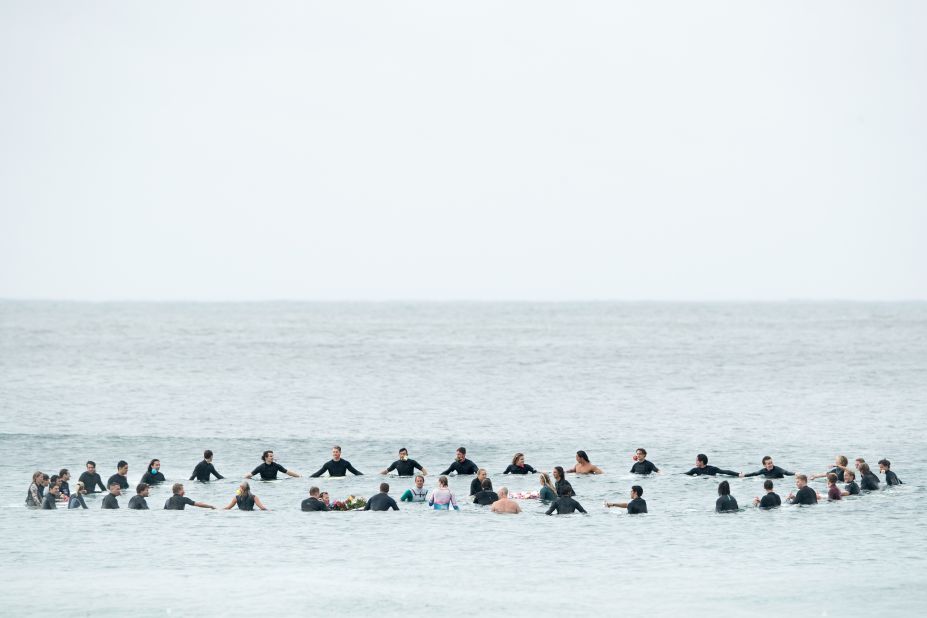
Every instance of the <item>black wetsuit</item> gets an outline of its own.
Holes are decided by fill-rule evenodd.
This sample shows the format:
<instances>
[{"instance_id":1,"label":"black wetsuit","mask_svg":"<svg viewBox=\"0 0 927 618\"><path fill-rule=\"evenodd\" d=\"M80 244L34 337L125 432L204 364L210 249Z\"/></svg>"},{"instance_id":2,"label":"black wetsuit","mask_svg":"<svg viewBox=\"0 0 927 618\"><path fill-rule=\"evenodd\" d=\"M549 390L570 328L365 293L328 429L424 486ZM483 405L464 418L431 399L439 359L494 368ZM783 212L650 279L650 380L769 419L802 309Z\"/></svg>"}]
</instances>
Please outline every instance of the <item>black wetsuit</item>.
<instances>
[{"instance_id":1,"label":"black wetsuit","mask_svg":"<svg viewBox=\"0 0 927 618\"><path fill-rule=\"evenodd\" d=\"M210 475L214 475L218 481L218 479L223 479L224 477L218 473L213 464L204 459L196 465L189 479L190 480L196 480L202 482L210 482Z\"/></svg>"},{"instance_id":2,"label":"black wetsuit","mask_svg":"<svg viewBox=\"0 0 927 618\"><path fill-rule=\"evenodd\" d=\"M150 510L146 500L144 496L139 495L135 495L130 499L128 504L128 508L134 510Z\"/></svg>"},{"instance_id":3,"label":"black wetsuit","mask_svg":"<svg viewBox=\"0 0 927 618\"><path fill-rule=\"evenodd\" d=\"M721 469L712 465L706 465L701 468L697 467L693 468L684 474L691 476L717 476L715 475L739 476L739 473L733 471Z\"/></svg>"},{"instance_id":4,"label":"black wetsuit","mask_svg":"<svg viewBox=\"0 0 927 618\"><path fill-rule=\"evenodd\" d=\"M57 496L49 492L43 498L42 502L41 509L46 510L57 509Z\"/></svg>"},{"instance_id":5,"label":"black wetsuit","mask_svg":"<svg viewBox=\"0 0 927 618\"><path fill-rule=\"evenodd\" d=\"M150 470L145 473L141 479L141 482L150 485L148 486L155 485L161 483L166 482L166 477L158 470L154 475Z\"/></svg>"},{"instance_id":6,"label":"black wetsuit","mask_svg":"<svg viewBox=\"0 0 927 618\"><path fill-rule=\"evenodd\" d=\"M562 479L555 482L555 488L558 496L567 495L575 496L572 486L567 480Z\"/></svg>"},{"instance_id":7,"label":"black wetsuit","mask_svg":"<svg viewBox=\"0 0 927 618\"><path fill-rule=\"evenodd\" d=\"M398 511L399 507L394 499L386 493L381 492L369 498L363 510L368 511L386 511L391 509Z\"/></svg>"},{"instance_id":8,"label":"black wetsuit","mask_svg":"<svg viewBox=\"0 0 927 618\"><path fill-rule=\"evenodd\" d=\"M880 480L874 473L870 472L868 474L864 474L861 478L860 485L861 490L872 491L878 490L880 487Z\"/></svg>"},{"instance_id":9,"label":"black wetsuit","mask_svg":"<svg viewBox=\"0 0 927 618\"><path fill-rule=\"evenodd\" d=\"M812 505L817 504L817 497L815 491L810 487L806 485L800 489L797 492L790 502L791 504L806 505Z\"/></svg>"},{"instance_id":10,"label":"black wetsuit","mask_svg":"<svg viewBox=\"0 0 927 618\"><path fill-rule=\"evenodd\" d=\"M844 490L848 492L849 495L859 495L860 491L860 487L855 480L851 481L844 486Z\"/></svg>"},{"instance_id":11,"label":"black wetsuit","mask_svg":"<svg viewBox=\"0 0 927 618\"><path fill-rule=\"evenodd\" d=\"M737 512L739 508L737 501L732 495L720 495L716 501L716 512L720 513L725 512Z\"/></svg>"},{"instance_id":12,"label":"black wetsuit","mask_svg":"<svg viewBox=\"0 0 927 618\"><path fill-rule=\"evenodd\" d=\"M890 486L897 485L901 485L902 483L896 474L890 470L885 471L885 480L886 484Z\"/></svg>"},{"instance_id":13,"label":"black wetsuit","mask_svg":"<svg viewBox=\"0 0 927 618\"><path fill-rule=\"evenodd\" d=\"M790 472L783 469L778 466L773 466L772 470L767 470L765 467L758 471L743 475L746 477L762 476L771 479L780 479L785 477L783 476L794 476L795 472Z\"/></svg>"},{"instance_id":14,"label":"black wetsuit","mask_svg":"<svg viewBox=\"0 0 927 618\"><path fill-rule=\"evenodd\" d=\"M129 483L126 476L117 473L108 478L107 485L108 488L114 482L118 483L119 487L124 490L129 488Z\"/></svg>"},{"instance_id":15,"label":"black wetsuit","mask_svg":"<svg viewBox=\"0 0 927 618\"><path fill-rule=\"evenodd\" d=\"M405 460L395 460L387 469L387 473L396 470L398 476L412 476L415 474L415 470L425 470L417 461L410 459Z\"/></svg>"},{"instance_id":16,"label":"black wetsuit","mask_svg":"<svg viewBox=\"0 0 927 618\"><path fill-rule=\"evenodd\" d=\"M473 496L482 491L482 481L477 478L471 480L469 495Z\"/></svg>"},{"instance_id":17,"label":"black wetsuit","mask_svg":"<svg viewBox=\"0 0 927 618\"><path fill-rule=\"evenodd\" d=\"M518 466L514 464L510 464L505 470L504 474L519 474L524 475L538 472L531 466L526 464L523 466Z\"/></svg>"},{"instance_id":18,"label":"black wetsuit","mask_svg":"<svg viewBox=\"0 0 927 618\"><path fill-rule=\"evenodd\" d=\"M108 493L103 499L101 505L102 509L119 509L120 507L116 496L112 493Z\"/></svg>"},{"instance_id":19,"label":"black wetsuit","mask_svg":"<svg viewBox=\"0 0 927 618\"><path fill-rule=\"evenodd\" d=\"M324 511L330 511L329 507L319 499L314 497L310 497L302 501L301 506L301 510L305 512Z\"/></svg>"},{"instance_id":20,"label":"black wetsuit","mask_svg":"<svg viewBox=\"0 0 927 618\"><path fill-rule=\"evenodd\" d=\"M650 461L645 459L644 461L639 461L634 463L631 468L630 472L636 474L649 474L655 472L659 472L659 469Z\"/></svg>"},{"instance_id":21,"label":"black wetsuit","mask_svg":"<svg viewBox=\"0 0 927 618\"><path fill-rule=\"evenodd\" d=\"M627 510L628 514L643 514L648 512L647 507L646 501L641 498L634 498L628 503Z\"/></svg>"},{"instance_id":22,"label":"black wetsuit","mask_svg":"<svg viewBox=\"0 0 927 618\"><path fill-rule=\"evenodd\" d=\"M65 481L61 481L59 484L59 495L63 495L69 497L70 497L70 491L69 484Z\"/></svg>"},{"instance_id":23,"label":"black wetsuit","mask_svg":"<svg viewBox=\"0 0 927 618\"><path fill-rule=\"evenodd\" d=\"M587 513L580 503L569 496L562 496L553 502L546 513L547 515L551 515L555 511L559 514L571 514L578 510L580 513Z\"/></svg>"},{"instance_id":24,"label":"black wetsuit","mask_svg":"<svg viewBox=\"0 0 927 618\"><path fill-rule=\"evenodd\" d=\"M829 475L831 473L836 474L838 482L844 482L844 469L836 466L829 471L828 472Z\"/></svg>"},{"instance_id":25,"label":"black wetsuit","mask_svg":"<svg viewBox=\"0 0 927 618\"><path fill-rule=\"evenodd\" d=\"M99 474L95 472L91 474L89 471L85 471L79 476L79 481L83 482L85 488L88 493L97 493L96 487L99 486L101 492L107 491L107 488L103 486L102 479Z\"/></svg>"},{"instance_id":26,"label":"black wetsuit","mask_svg":"<svg viewBox=\"0 0 927 618\"><path fill-rule=\"evenodd\" d=\"M251 493L246 496L240 495L236 496L236 502L239 509L243 511L253 511L255 506L255 502L254 497Z\"/></svg>"},{"instance_id":27,"label":"black wetsuit","mask_svg":"<svg viewBox=\"0 0 927 618\"><path fill-rule=\"evenodd\" d=\"M268 464L264 461L251 472L251 475L260 475L262 480L276 480L278 472L287 473L287 469L278 463L274 462Z\"/></svg>"},{"instance_id":28,"label":"black wetsuit","mask_svg":"<svg viewBox=\"0 0 927 618\"><path fill-rule=\"evenodd\" d=\"M499 499L497 493L491 490L482 490L473 495L473 499L474 503L485 506L490 505Z\"/></svg>"},{"instance_id":29,"label":"black wetsuit","mask_svg":"<svg viewBox=\"0 0 927 618\"><path fill-rule=\"evenodd\" d=\"M164 508L166 510L184 510L187 505L194 505L195 501L185 496L181 496L176 494L170 497L165 503Z\"/></svg>"},{"instance_id":30,"label":"black wetsuit","mask_svg":"<svg viewBox=\"0 0 927 618\"><path fill-rule=\"evenodd\" d=\"M318 471L311 475L311 478L321 477L324 472L328 471L330 477L344 477L348 471L355 475L362 475L363 473L357 470L346 459L340 459L336 461L332 459L324 464Z\"/></svg>"},{"instance_id":31,"label":"black wetsuit","mask_svg":"<svg viewBox=\"0 0 927 618\"><path fill-rule=\"evenodd\" d=\"M779 495L774 492L768 492L761 498L758 506L762 509L767 509L777 507L781 505L781 499Z\"/></svg>"},{"instance_id":32,"label":"black wetsuit","mask_svg":"<svg viewBox=\"0 0 927 618\"><path fill-rule=\"evenodd\" d=\"M447 469L440 474L443 475L447 475L454 471L459 475L466 475L477 474L479 470L478 466L470 460L465 458L462 462L455 459Z\"/></svg>"}]
</instances>

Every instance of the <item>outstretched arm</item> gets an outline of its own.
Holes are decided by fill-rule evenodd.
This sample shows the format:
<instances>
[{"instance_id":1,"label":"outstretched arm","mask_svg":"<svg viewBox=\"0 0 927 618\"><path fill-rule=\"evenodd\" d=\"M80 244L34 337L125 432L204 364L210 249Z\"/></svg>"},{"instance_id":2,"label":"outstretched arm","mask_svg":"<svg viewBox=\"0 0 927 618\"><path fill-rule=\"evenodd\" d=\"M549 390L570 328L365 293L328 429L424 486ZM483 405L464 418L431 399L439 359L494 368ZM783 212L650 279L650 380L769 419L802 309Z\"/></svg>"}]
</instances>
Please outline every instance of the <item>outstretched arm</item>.
<instances>
[{"instance_id":1,"label":"outstretched arm","mask_svg":"<svg viewBox=\"0 0 927 618\"><path fill-rule=\"evenodd\" d=\"M270 510L265 507L260 499L256 496L254 496L255 505L259 507L261 510L265 511Z\"/></svg>"},{"instance_id":2,"label":"outstretched arm","mask_svg":"<svg viewBox=\"0 0 927 618\"><path fill-rule=\"evenodd\" d=\"M229 510L233 508L236 504L237 500L233 497L229 504L225 507L224 506L223 510Z\"/></svg>"},{"instance_id":3,"label":"outstretched arm","mask_svg":"<svg viewBox=\"0 0 927 618\"><path fill-rule=\"evenodd\" d=\"M215 507L211 505L205 503L199 502L194 502L193 506L201 508L215 509Z\"/></svg>"},{"instance_id":4,"label":"outstretched arm","mask_svg":"<svg viewBox=\"0 0 927 618\"><path fill-rule=\"evenodd\" d=\"M623 502L625 503L619 502L609 502L605 501L605 506L609 508L627 508L628 504L629 503Z\"/></svg>"},{"instance_id":5,"label":"outstretched arm","mask_svg":"<svg viewBox=\"0 0 927 618\"><path fill-rule=\"evenodd\" d=\"M219 480L223 479L224 477L220 474L218 472L214 466L213 464L209 464L210 472L212 474Z\"/></svg>"},{"instance_id":6,"label":"outstretched arm","mask_svg":"<svg viewBox=\"0 0 927 618\"><path fill-rule=\"evenodd\" d=\"M292 470L288 470L286 473L288 476L293 477L300 477L300 475L296 472Z\"/></svg>"},{"instance_id":7,"label":"outstretched arm","mask_svg":"<svg viewBox=\"0 0 927 618\"><path fill-rule=\"evenodd\" d=\"M352 464L349 463L351 462L347 462L346 466L348 471L352 472L355 475L363 475L363 473L354 468Z\"/></svg>"}]
</instances>

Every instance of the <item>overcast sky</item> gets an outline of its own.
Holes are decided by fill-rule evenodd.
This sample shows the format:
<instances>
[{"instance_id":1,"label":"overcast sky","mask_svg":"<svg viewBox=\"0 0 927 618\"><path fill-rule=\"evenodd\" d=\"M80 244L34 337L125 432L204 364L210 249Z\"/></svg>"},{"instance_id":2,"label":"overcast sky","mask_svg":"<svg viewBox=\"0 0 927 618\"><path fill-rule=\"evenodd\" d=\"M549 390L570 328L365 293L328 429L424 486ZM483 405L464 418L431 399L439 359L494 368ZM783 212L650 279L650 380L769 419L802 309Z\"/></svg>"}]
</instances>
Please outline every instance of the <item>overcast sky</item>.
<instances>
[{"instance_id":1,"label":"overcast sky","mask_svg":"<svg viewBox=\"0 0 927 618\"><path fill-rule=\"evenodd\" d=\"M335 2L185 3L8 1L0 4L0 298L203 300L337 299L654 299L658 300L927 299L927 3L923 2Z\"/></svg>"}]
</instances>

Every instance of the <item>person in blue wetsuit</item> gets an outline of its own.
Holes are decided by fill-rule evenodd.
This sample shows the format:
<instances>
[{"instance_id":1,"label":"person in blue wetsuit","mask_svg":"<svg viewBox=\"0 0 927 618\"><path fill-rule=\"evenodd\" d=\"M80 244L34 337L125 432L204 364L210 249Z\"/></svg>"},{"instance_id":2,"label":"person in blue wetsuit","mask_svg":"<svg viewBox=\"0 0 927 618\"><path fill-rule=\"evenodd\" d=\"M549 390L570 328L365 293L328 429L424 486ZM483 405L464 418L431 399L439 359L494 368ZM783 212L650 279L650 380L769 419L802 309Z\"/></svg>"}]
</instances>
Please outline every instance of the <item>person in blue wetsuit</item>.
<instances>
[{"instance_id":1,"label":"person in blue wetsuit","mask_svg":"<svg viewBox=\"0 0 927 618\"><path fill-rule=\"evenodd\" d=\"M731 494L730 486L728 481L722 481L718 487L718 492L719 496L716 502L715 509L717 513L735 512L739 511L739 507L737 501Z\"/></svg>"},{"instance_id":2,"label":"person in blue wetsuit","mask_svg":"<svg viewBox=\"0 0 927 618\"><path fill-rule=\"evenodd\" d=\"M87 493L81 481L77 481L74 492L69 496L68 509L87 509L88 507L84 499L83 495Z\"/></svg>"},{"instance_id":3,"label":"person in blue wetsuit","mask_svg":"<svg viewBox=\"0 0 927 618\"><path fill-rule=\"evenodd\" d=\"M550 476L546 473L543 472L539 474L539 479L541 487L538 498L543 501L551 501L557 498L556 488L551 481Z\"/></svg>"},{"instance_id":4,"label":"person in blue wetsuit","mask_svg":"<svg viewBox=\"0 0 927 618\"><path fill-rule=\"evenodd\" d=\"M363 473L355 469L348 461L341 458L342 448L336 445L332 449L332 459L324 464L319 470L311 475L311 478L317 478L327 471L331 477L344 477L348 471L355 475L362 475Z\"/></svg>"},{"instance_id":5,"label":"person in blue wetsuit","mask_svg":"<svg viewBox=\"0 0 927 618\"><path fill-rule=\"evenodd\" d=\"M736 477L740 473L729 470L721 469L712 465L708 465L708 457L704 454L698 454L696 458L695 467L684 474L691 476L710 476L723 475Z\"/></svg>"},{"instance_id":6,"label":"person in blue wetsuit","mask_svg":"<svg viewBox=\"0 0 927 618\"><path fill-rule=\"evenodd\" d=\"M749 473L744 473L742 472L738 475L742 478L758 476L762 476L766 478L780 479L786 476L794 476L796 473L787 471L775 465L771 456L766 455L762 460L763 468L755 472Z\"/></svg>"},{"instance_id":7,"label":"person in blue wetsuit","mask_svg":"<svg viewBox=\"0 0 927 618\"><path fill-rule=\"evenodd\" d=\"M260 475L261 480L276 480L279 471L292 477L299 477L300 475L294 471L288 470L274 460L274 452L271 450L265 450L262 455L262 464L259 465L250 473L243 478L250 479L255 475Z\"/></svg>"}]
</instances>

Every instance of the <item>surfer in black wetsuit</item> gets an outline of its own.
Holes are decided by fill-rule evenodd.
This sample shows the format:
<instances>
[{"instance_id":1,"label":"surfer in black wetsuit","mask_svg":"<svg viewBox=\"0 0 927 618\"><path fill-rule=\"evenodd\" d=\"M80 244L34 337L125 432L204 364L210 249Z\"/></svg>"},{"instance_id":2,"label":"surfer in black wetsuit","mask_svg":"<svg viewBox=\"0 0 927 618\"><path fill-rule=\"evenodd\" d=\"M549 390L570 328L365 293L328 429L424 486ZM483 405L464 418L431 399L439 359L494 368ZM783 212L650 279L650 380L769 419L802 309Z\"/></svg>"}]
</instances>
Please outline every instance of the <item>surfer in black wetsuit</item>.
<instances>
[{"instance_id":1,"label":"surfer in black wetsuit","mask_svg":"<svg viewBox=\"0 0 927 618\"><path fill-rule=\"evenodd\" d=\"M355 475L362 475L363 473L355 469L348 461L341 458L342 447L336 445L332 449L332 459L324 464L319 470L311 475L311 478L317 478L327 471L331 477L344 477L348 471Z\"/></svg>"},{"instance_id":2,"label":"surfer in black wetsuit","mask_svg":"<svg viewBox=\"0 0 927 618\"><path fill-rule=\"evenodd\" d=\"M860 495L860 486L855 482L856 475L854 471L848 469L844 471L844 478L846 483L842 492L842 496Z\"/></svg>"},{"instance_id":3,"label":"surfer in black wetsuit","mask_svg":"<svg viewBox=\"0 0 927 618\"><path fill-rule=\"evenodd\" d=\"M484 506L490 505L499 499L499 495L493 491L491 479L487 478L482 481L482 482L480 491L471 496L472 501L477 504Z\"/></svg>"},{"instance_id":4,"label":"surfer in black wetsuit","mask_svg":"<svg viewBox=\"0 0 927 618\"><path fill-rule=\"evenodd\" d=\"M580 503L573 498L572 493L572 488L564 488L564 493L561 493L557 499L552 502L545 515L552 515L555 510L559 514L571 514L577 511L584 514L587 513Z\"/></svg>"},{"instance_id":5,"label":"surfer in black wetsuit","mask_svg":"<svg viewBox=\"0 0 927 618\"><path fill-rule=\"evenodd\" d=\"M278 463L274 461L274 453L271 449L263 452L262 457L263 462L243 478L250 479L256 474L260 475L262 480L276 480L278 471L293 477L299 477L300 475L294 471L288 470Z\"/></svg>"},{"instance_id":6,"label":"surfer in black wetsuit","mask_svg":"<svg viewBox=\"0 0 927 618\"><path fill-rule=\"evenodd\" d=\"M636 460L631 469L630 473L643 475L660 472L658 468L653 463L646 459L647 455L646 449L642 448L638 448L635 454Z\"/></svg>"},{"instance_id":7,"label":"surfer in black wetsuit","mask_svg":"<svg viewBox=\"0 0 927 618\"><path fill-rule=\"evenodd\" d=\"M129 487L129 483L127 478L128 468L128 463L121 459L117 464L117 473L110 476L107 482L107 486L113 482L117 482L122 490L127 490Z\"/></svg>"},{"instance_id":8,"label":"surfer in black wetsuit","mask_svg":"<svg viewBox=\"0 0 927 618\"><path fill-rule=\"evenodd\" d=\"M767 492L762 498L758 497L754 497L754 505L755 505L762 509L768 509L777 507L781 505L781 499L779 495L774 492L774 485L772 480L767 479L764 483L764 488Z\"/></svg>"},{"instance_id":9,"label":"surfer in black wetsuit","mask_svg":"<svg viewBox=\"0 0 927 618\"><path fill-rule=\"evenodd\" d=\"M186 497L184 487L181 483L175 483L172 487L172 491L173 495L165 502L164 510L185 510L185 506L193 506L201 508L216 509L211 505L196 501Z\"/></svg>"},{"instance_id":10,"label":"surfer in black wetsuit","mask_svg":"<svg viewBox=\"0 0 927 618\"><path fill-rule=\"evenodd\" d=\"M119 509L120 507L117 498L121 493L121 488L118 482L114 481L109 486L109 492L103 499L101 503L102 509Z\"/></svg>"},{"instance_id":11,"label":"surfer in black wetsuit","mask_svg":"<svg viewBox=\"0 0 927 618\"><path fill-rule=\"evenodd\" d=\"M828 474L832 473L836 474L839 482L844 482L844 471L846 470L848 463L848 458L843 455L838 455L835 459L834 467L826 472L812 475L809 478L810 482L818 478L826 478Z\"/></svg>"},{"instance_id":12,"label":"surfer in black wetsuit","mask_svg":"<svg viewBox=\"0 0 927 618\"><path fill-rule=\"evenodd\" d=\"M740 473L722 469L712 465L708 465L708 457L704 454L698 454L696 460L695 465L696 466L684 474L691 476L708 476L723 475L736 477Z\"/></svg>"},{"instance_id":13,"label":"surfer in black wetsuit","mask_svg":"<svg viewBox=\"0 0 927 618\"><path fill-rule=\"evenodd\" d=\"M880 479L873 473L871 471L868 463L863 462L859 464L858 468L861 474L860 486L861 490L868 491L875 491L880 489Z\"/></svg>"},{"instance_id":14,"label":"surfer in black wetsuit","mask_svg":"<svg viewBox=\"0 0 927 618\"><path fill-rule=\"evenodd\" d=\"M504 474L515 474L524 475L537 473L537 470L525 463L525 457L523 453L516 453L513 457L512 464L509 465L504 472Z\"/></svg>"},{"instance_id":15,"label":"surfer in black wetsuit","mask_svg":"<svg viewBox=\"0 0 927 618\"><path fill-rule=\"evenodd\" d=\"M394 510L398 512L399 508L396 502L388 493L390 488L389 484L384 482L380 484L380 492L369 499L366 503L363 510L368 511L383 511Z\"/></svg>"},{"instance_id":16,"label":"surfer in black wetsuit","mask_svg":"<svg viewBox=\"0 0 927 618\"><path fill-rule=\"evenodd\" d=\"M630 491L631 500L625 503L619 502L614 503L606 502L605 506L609 508L626 508L629 515L632 514L643 514L648 512L646 501L642 498L643 488L638 485L633 485Z\"/></svg>"},{"instance_id":17,"label":"surfer in black wetsuit","mask_svg":"<svg viewBox=\"0 0 927 618\"><path fill-rule=\"evenodd\" d=\"M330 511L329 507L320 499L320 489L314 485L309 491L309 497L301 502L301 510L305 512L324 511Z\"/></svg>"},{"instance_id":18,"label":"surfer in black wetsuit","mask_svg":"<svg viewBox=\"0 0 927 618\"><path fill-rule=\"evenodd\" d=\"M257 496L250 492L250 485L247 481L243 481L232 500L223 510L229 510L237 505L240 510L245 511L253 511L255 506L264 511L268 510Z\"/></svg>"},{"instance_id":19,"label":"surfer in black wetsuit","mask_svg":"<svg viewBox=\"0 0 927 618\"><path fill-rule=\"evenodd\" d=\"M805 505L812 505L817 504L818 500L817 494L811 487L807 486L808 480L807 476L803 474L794 475L798 492L794 494L790 493L787 499L790 504Z\"/></svg>"},{"instance_id":20,"label":"surfer in black wetsuit","mask_svg":"<svg viewBox=\"0 0 927 618\"><path fill-rule=\"evenodd\" d=\"M213 474L218 481L224 478L216 469L212 462L213 452L208 449L204 451L204 459L196 465L189 479L190 480L196 480L200 482L209 482Z\"/></svg>"},{"instance_id":21,"label":"surfer in black wetsuit","mask_svg":"<svg viewBox=\"0 0 927 618\"><path fill-rule=\"evenodd\" d=\"M100 492L105 492L107 487L103 485L102 479L98 473L96 473L96 465L94 461L86 461L86 471L80 475L79 480L83 482L85 487L89 493L97 493L96 487L99 487Z\"/></svg>"},{"instance_id":22,"label":"surfer in black wetsuit","mask_svg":"<svg viewBox=\"0 0 927 618\"><path fill-rule=\"evenodd\" d=\"M164 474L160 471L161 463L159 459L152 459L149 464L140 482L146 483L150 486L157 484L166 482L167 480Z\"/></svg>"},{"instance_id":23,"label":"surfer in black wetsuit","mask_svg":"<svg viewBox=\"0 0 927 618\"><path fill-rule=\"evenodd\" d=\"M146 500L149 494L149 486L145 483L139 483L136 488L136 495L129 499L128 508L134 510L150 510Z\"/></svg>"},{"instance_id":24,"label":"surfer in black wetsuit","mask_svg":"<svg viewBox=\"0 0 927 618\"><path fill-rule=\"evenodd\" d=\"M43 497L41 505L41 509L46 510L50 510L57 509L57 505L59 493L59 487L57 483L50 483Z\"/></svg>"},{"instance_id":25,"label":"surfer in black wetsuit","mask_svg":"<svg viewBox=\"0 0 927 618\"><path fill-rule=\"evenodd\" d=\"M744 473L742 472L738 475L742 478L758 476L762 476L766 478L780 479L786 476L794 476L795 473L787 471L775 465L774 464L772 457L767 455L762 460L763 468L755 472L749 473Z\"/></svg>"},{"instance_id":26,"label":"surfer in black wetsuit","mask_svg":"<svg viewBox=\"0 0 927 618\"><path fill-rule=\"evenodd\" d=\"M479 467L472 461L466 458L467 449L462 446L457 449L454 462L440 475L445 476L453 472L459 475L470 475L475 474L479 471Z\"/></svg>"},{"instance_id":27,"label":"surfer in black wetsuit","mask_svg":"<svg viewBox=\"0 0 927 618\"><path fill-rule=\"evenodd\" d=\"M398 476L414 476L416 469L421 471L421 475L427 475L427 470L416 461L409 458L407 449L403 447L399 451L399 458L395 461L386 469L381 472L381 474L387 474L395 469Z\"/></svg>"},{"instance_id":28,"label":"surfer in black wetsuit","mask_svg":"<svg viewBox=\"0 0 927 618\"><path fill-rule=\"evenodd\" d=\"M719 513L734 512L739 512L739 507L735 498L731 495L729 482L725 480L720 483L718 487L718 492L719 496L716 502L715 510Z\"/></svg>"},{"instance_id":29,"label":"surfer in black wetsuit","mask_svg":"<svg viewBox=\"0 0 927 618\"><path fill-rule=\"evenodd\" d=\"M880 470L885 476L885 481L888 486L901 485L902 483L896 474L890 470L891 464L889 460L885 459L881 459L878 463Z\"/></svg>"}]
</instances>

